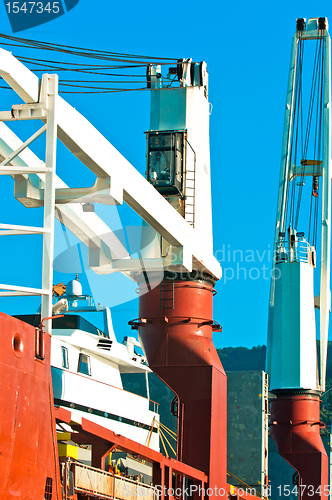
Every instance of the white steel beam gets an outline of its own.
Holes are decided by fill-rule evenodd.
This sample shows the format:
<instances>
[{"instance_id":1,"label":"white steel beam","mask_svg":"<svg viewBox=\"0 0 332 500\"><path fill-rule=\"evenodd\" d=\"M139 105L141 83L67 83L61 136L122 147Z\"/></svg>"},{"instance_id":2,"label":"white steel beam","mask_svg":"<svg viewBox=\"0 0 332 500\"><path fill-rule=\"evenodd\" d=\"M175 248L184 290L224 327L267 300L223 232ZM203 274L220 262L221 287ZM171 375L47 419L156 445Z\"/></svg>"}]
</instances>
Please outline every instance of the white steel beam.
<instances>
[{"instance_id":1,"label":"white steel beam","mask_svg":"<svg viewBox=\"0 0 332 500\"><path fill-rule=\"evenodd\" d=\"M295 96L296 60L298 41L296 34L293 37L292 44L288 82L284 122L280 171L275 230L272 265L272 269L275 269L276 261L276 246L279 239L279 232L283 232L284 218L284 211L287 201L287 185L289 181L289 163L288 152L291 141L289 130L292 129L291 125L293 121L293 104ZM272 273L271 278L269 304L268 334L267 339L267 348L266 371L271 374L273 335L273 319L275 300L275 274Z\"/></svg>"},{"instance_id":2,"label":"white steel beam","mask_svg":"<svg viewBox=\"0 0 332 500\"><path fill-rule=\"evenodd\" d=\"M43 251L42 274L42 288L49 290L48 294L42 296L41 318L52 317L53 268L54 252L54 229L55 207L55 186L56 164L57 134L57 102L56 98L58 94L58 75L44 75L42 83L46 87L48 116L47 120L46 139L46 169L51 169L45 174L44 193L44 227L47 231L43 237ZM52 331L52 320L48 319L45 325L46 329L50 334Z\"/></svg>"},{"instance_id":3,"label":"white steel beam","mask_svg":"<svg viewBox=\"0 0 332 500\"><path fill-rule=\"evenodd\" d=\"M108 248L110 253L114 259L130 258L126 249L108 226L94 213L85 213L80 205L70 204L56 206L55 217L62 223L81 241L90 248L99 248L102 243ZM8 168L10 175L14 176L15 180L20 180L25 181L28 177L22 173L34 173L40 171L45 172L45 164L30 150L26 147L11 163L16 166ZM20 140L4 123L0 123L0 159L5 158L22 144ZM68 187L60 178L56 176L55 183L56 188L63 189ZM37 174L41 182L44 182L44 174ZM21 175L15 175L16 173Z\"/></svg>"},{"instance_id":4,"label":"white steel beam","mask_svg":"<svg viewBox=\"0 0 332 500\"><path fill-rule=\"evenodd\" d=\"M50 229L40 227L24 226L20 225L0 224L0 235L14 235L35 234L45 234L50 232Z\"/></svg>"},{"instance_id":5,"label":"white steel beam","mask_svg":"<svg viewBox=\"0 0 332 500\"><path fill-rule=\"evenodd\" d=\"M49 290L45 289L40 289L28 287L23 287L14 285L0 284L0 292L0 296L4 297L7 296L26 296L24 295L31 296L46 296L49 294ZM7 290L5 291L1 291L2 290Z\"/></svg>"},{"instance_id":6,"label":"white steel beam","mask_svg":"<svg viewBox=\"0 0 332 500\"><path fill-rule=\"evenodd\" d=\"M21 63L9 52L0 48L0 57L1 75L17 94L26 102L38 102L39 98L40 88L41 83L38 77L25 66Z\"/></svg>"},{"instance_id":7,"label":"white steel beam","mask_svg":"<svg viewBox=\"0 0 332 500\"><path fill-rule=\"evenodd\" d=\"M68 149L99 177L111 177L111 194L117 202L121 204L123 200L132 208L154 229L160 234L172 245L183 248L183 254L187 257L183 263L189 271L192 267L192 263L219 279L221 275L221 269L219 263L212 254L204 248L204 243L195 231L183 218L109 142L96 130L94 126L77 111L59 96L57 96L58 124L58 136ZM40 83L38 78L8 52L0 48L0 74L25 102L38 102Z\"/></svg>"},{"instance_id":8,"label":"white steel beam","mask_svg":"<svg viewBox=\"0 0 332 500\"><path fill-rule=\"evenodd\" d=\"M107 205L117 205L114 199L111 195L110 182L110 178L100 178L98 176L93 186L82 188L56 188L55 195L55 201L56 205L72 203L99 203ZM32 207L41 207L44 203L44 188L37 188L30 183L26 183L22 189L20 189L20 194L16 196L24 205ZM30 169L30 172L21 167L23 173L47 172L47 169L34 170ZM12 170L17 170L17 173L20 173L20 169L16 167ZM11 176L11 169L7 171ZM0 174L2 174L1 165L0 167Z\"/></svg>"},{"instance_id":9,"label":"white steel beam","mask_svg":"<svg viewBox=\"0 0 332 500\"><path fill-rule=\"evenodd\" d=\"M13 105L11 111L4 111L0 112L0 121L16 121L27 120L46 119L47 115L47 111L44 104L35 103L33 104L27 104Z\"/></svg>"},{"instance_id":10,"label":"white steel beam","mask_svg":"<svg viewBox=\"0 0 332 500\"><path fill-rule=\"evenodd\" d=\"M8 165L15 157L19 155L21 151L27 147L35 140L45 131L46 131L47 127L45 124L41 129L40 129L34 134L26 141L8 156L5 160L0 163L0 167L2 167Z\"/></svg>"},{"instance_id":11,"label":"white steel beam","mask_svg":"<svg viewBox=\"0 0 332 500\"><path fill-rule=\"evenodd\" d=\"M44 168L37 168L33 170L26 167L10 167L4 168L6 167L0 167L0 175L9 175L13 176L21 174L26 174L28 175L34 173L45 173L51 170Z\"/></svg>"}]
</instances>

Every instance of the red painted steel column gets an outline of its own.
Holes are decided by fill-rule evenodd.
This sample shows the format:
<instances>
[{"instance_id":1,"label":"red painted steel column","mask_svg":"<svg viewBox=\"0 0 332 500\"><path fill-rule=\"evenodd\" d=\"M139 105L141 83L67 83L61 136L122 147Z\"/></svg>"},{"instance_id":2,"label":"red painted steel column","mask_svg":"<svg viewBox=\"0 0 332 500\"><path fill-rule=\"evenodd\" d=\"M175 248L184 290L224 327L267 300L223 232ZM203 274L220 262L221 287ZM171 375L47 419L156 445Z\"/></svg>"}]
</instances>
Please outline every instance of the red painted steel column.
<instances>
[{"instance_id":1,"label":"red painted steel column","mask_svg":"<svg viewBox=\"0 0 332 500\"><path fill-rule=\"evenodd\" d=\"M205 472L209 478L209 487L215 489L212 496L219 497L226 491L227 457L227 378L212 340L212 323L213 285L210 280L191 281L189 275L178 275L174 281L166 280L154 287L148 292L140 296L139 303L140 318L145 318L146 322L140 322L139 333L150 368L177 394L179 400L178 433L178 459L187 464ZM184 281L178 278L184 276Z\"/></svg>"},{"instance_id":2,"label":"red painted steel column","mask_svg":"<svg viewBox=\"0 0 332 500\"><path fill-rule=\"evenodd\" d=\"M320 398L318 394L310 393L305 391L291 394L287 391L280 391L271 403L271 434L275 442L279 454L296 469L299 474L303 500L328 498L328 458L320 434Z\"/></svg>"},{"instance_id":3,"label":"red painted steel column","mask_svg":"<svg viewBox=\"0 0 332 500\"><path fill-rule=\"evenodd\" d=\"M58 500L62 497L60 485L60 480L52 385L50 361L51 340L50 335L46 334L40 339L38 332L39 347L36 352L37 345L35 328L13 317L0 313L0 460L0 498L4 500L16 498L26 500L49 499ZM44 359L40 359L37 354L42 352L46 353ZM44 350L40 344L40 340L45 341Z\"/></svg>"}]
</instances>

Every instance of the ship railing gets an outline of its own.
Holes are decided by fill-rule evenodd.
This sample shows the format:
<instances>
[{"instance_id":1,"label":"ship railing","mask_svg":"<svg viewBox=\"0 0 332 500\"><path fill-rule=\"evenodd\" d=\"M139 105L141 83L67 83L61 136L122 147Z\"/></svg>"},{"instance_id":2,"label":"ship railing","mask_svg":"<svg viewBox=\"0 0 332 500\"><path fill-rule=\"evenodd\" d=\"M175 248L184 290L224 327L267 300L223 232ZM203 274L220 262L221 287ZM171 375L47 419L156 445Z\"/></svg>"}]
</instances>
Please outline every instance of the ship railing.
<instances>
[{"instance_id":1,"label":"ship railing","mask_svg":"<svg viewBox=\"0 0 332 500\"><path fill-rule=\"evenodd\" d=\"M149 400L149 410L157 414L159 414L159 403L156 402L150 399Z\"/></svg>"},{"instance_id":2,"label":"ship railing","mask_svg":"<svg viewBox=\"0 0 332 500\"><path fill-rule=\"evenodd\" d=\"M71 470L73 474L73 484L75 493L80 493L93 496L99 498L123 500L154 500L158 497L155 486L148 485L132 479L109 472L104 471L79 463L71 462Z\"/></svg>"},{"instance_id":3,"label":"ship railing","mask_svg":"<svg viewBox=\"0 0 332 500\"><path fill-rule=\"evenodd\" d=\"M313 249L307 241L303 240L299 240L292 242L287 241L284 239L279 239L276 244L276 264L287 262L300 262L311 263L313 258Z\"/></svg>"}]
</instances>

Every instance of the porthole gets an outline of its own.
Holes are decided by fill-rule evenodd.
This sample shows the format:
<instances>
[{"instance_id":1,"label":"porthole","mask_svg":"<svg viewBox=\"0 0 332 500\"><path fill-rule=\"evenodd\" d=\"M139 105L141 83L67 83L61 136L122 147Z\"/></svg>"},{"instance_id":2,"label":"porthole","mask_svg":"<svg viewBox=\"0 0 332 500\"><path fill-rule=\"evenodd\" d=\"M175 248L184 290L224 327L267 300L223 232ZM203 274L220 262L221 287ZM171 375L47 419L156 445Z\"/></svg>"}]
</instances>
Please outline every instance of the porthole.
<instances>
[{"instance_id":1,"label":"porthole","mask_svg":"<svg viewBox=\"0 0 332 500\"><path fill-rule=\"evenodd\" d=\"M23 341L22 334L18 332L17 332L13 335L12 342L12 347L16 356L19 358L20 358L23 356L24 352L24 345Z\"/></svg>"}]
</instances>

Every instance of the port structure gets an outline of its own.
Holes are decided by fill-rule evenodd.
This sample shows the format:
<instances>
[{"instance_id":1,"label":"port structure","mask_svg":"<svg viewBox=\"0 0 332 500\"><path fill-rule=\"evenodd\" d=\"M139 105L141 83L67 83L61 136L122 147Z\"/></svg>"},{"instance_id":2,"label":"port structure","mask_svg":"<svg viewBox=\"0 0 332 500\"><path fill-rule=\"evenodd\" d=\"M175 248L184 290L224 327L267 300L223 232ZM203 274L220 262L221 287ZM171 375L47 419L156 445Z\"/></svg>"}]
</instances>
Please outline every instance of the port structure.
<instances>
[{"instance_id":1,"label":"port structure","mask_svg":"<svg viewBox=\"0 0 332 500\"><path fill-rule=\"evenodd\" d=\"M137 329L150 365L178 396L178 439L177 461L165 464L163 456L151 457L151 450L136 449L134 443L119 443L117 437L85 423L89 439L95 435L94 465L103 468L103 456L117 444L154 463L153 484L170 487L175 483L182 489L188 480L203 486L198 496L225 497L229 494L250 499L252 495L227 484L226 376L212 341L212 332L222 329L213 319L212 307L215 283L221 276L220 265L213 255L210 181L208 75L205 64L182 60L177 65L179 87L170 89L162 86L158 67L148 67L148 78L152 99L151 125L148 133L147 173L145 178L76 110L57 94L56 76L44 75L41 81L7 51L0 49L0 75L27 104L12 106L10 110L0 112L0 153L3 159L2 173L13 177L15 181L15 197L26 207L43 207L48 222L53 214L89 248L89 266L96 272L102 274L121 272L139 284L139 319L130 323ZM133 258L114 234L94 213L83 211L82 204L101 203L120 206L124 201L142 217L148 240L142 242L140 258ZM56 174L56 137L97 176L92 188L69 188ZM48 131L45 166L28 148L36 135L24 143L2 122L38 118L45 123L40 132ZM52 275L52 254L48 253L43 270L49 278L45 283L48 293L42 293L42 314L49 316ZM1 284L4 295L14 295L23 290ZM57 420L71 423L70 416L57 413ZM50 476L46 480L45 493L49 494ZM36 184L30 176L30 170L40 180ZM51 332L51 320L47 320L46 330ZM58 476L53 474L52 480L58 485ZM46 226L52 236L53 226ZM169 492L161 498L172 498ZM4 228L14 233L16 228Z\"/></svg>"},{"instance_id":2,"label":"port structure","mask_svg":"<svg viewBox=\"0 0 332 500\"><path fill-rule=\"evenodd\" d=\"M312 490L314 499L327 492L328 484L328 459L320 435L320 395L325 389L328 332L330 306L331 172L331 81L330 40L327 18L314 18L307 21L302 18L297 20L296 30L292 45L285 114L277 208L273 262L273 277L271 283L267 359L267 370L270 381L270 391L275 395L271 402L271 433L279 452L294 468L298 474L299 498L309 498ZM316 44L307 124L302 123L306 73L303 56L305 43ZM319 309L320 364L317 361L317 352L315 308ZM320 279L315 286L320 289L318 297L314 297L314 283L320 268ZM299 130L303 126L305 138L300 146ZM311 122L317 124L316 133L310 136ZM321 239L320 246L320 256L316 257L319 234Z\"/></svg>"},{"instance_id":3,"label":"port structure","mask_svg":"<svg viewBox=\"0 0 332 500\"><path fill-rule=\"evenodd\" d=\"M1 225L0 235L20 235L43 234L42 289L0 284L0 296L8 296L15 295L27 296L40 295L42 299L42 316L46 318L52 315L53 256L54 240L54 220L55 214L54 193L56 150L56 124L55 102L58 85L57 75L45 75L40 86L40 102L32 105L21 105L13 106L10 112L1 112L1 119L10 121L43 119L47 116L46 123L24 143L20 144L10 153L6 152L5 158L0 164L0 175L23 176L34 174L42 174L44 178L44 190L47 195L45 197L43 227L36 227L6 224ZM17 165L15 159L34 141L45 132L46 136L46 144L45 163L38 161L29 167L21 164ZM50 322L47 327L50 329Z\"/></svg>"}]
</instances>

